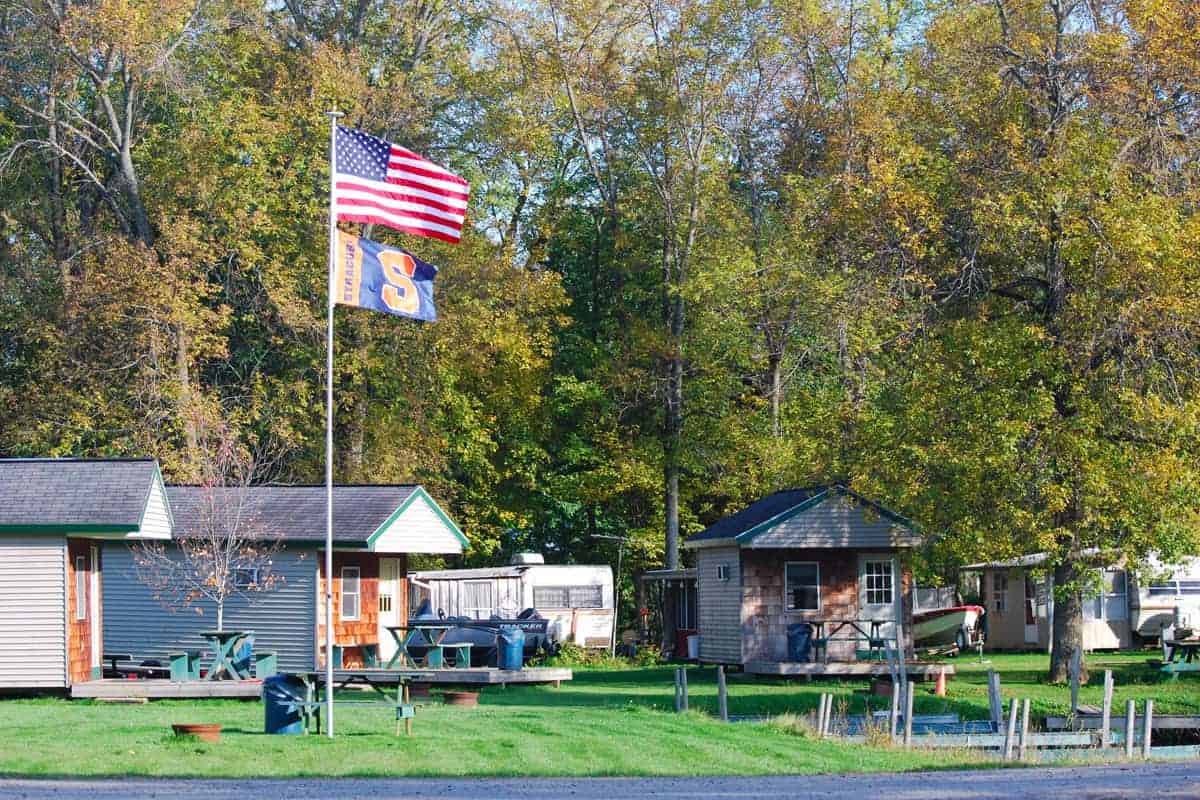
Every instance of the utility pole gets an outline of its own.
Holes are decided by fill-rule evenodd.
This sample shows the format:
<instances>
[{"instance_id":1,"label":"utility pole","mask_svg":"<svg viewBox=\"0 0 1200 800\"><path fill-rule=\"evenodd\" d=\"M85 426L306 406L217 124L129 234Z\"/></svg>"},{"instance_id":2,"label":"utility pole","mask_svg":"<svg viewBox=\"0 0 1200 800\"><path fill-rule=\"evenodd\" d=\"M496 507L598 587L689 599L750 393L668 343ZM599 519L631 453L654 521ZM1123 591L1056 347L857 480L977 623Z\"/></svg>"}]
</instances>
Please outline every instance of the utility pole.
<instances>
[{"instance_id":1,"label":"utility pole","mask_svg":"<svg viewBox=\"0 0 1200 800\"><path fill-rule=\"evenodd\" d=\"M621 568L624 544L628 541L627 537L603 534L592 534L591 538L618 541L618 554L616 574L614 578L614 614L613 631L610 641L610 656L615 657L615 644L618 633L619 612L621 597Z\"/></svg>"}]
</instances>

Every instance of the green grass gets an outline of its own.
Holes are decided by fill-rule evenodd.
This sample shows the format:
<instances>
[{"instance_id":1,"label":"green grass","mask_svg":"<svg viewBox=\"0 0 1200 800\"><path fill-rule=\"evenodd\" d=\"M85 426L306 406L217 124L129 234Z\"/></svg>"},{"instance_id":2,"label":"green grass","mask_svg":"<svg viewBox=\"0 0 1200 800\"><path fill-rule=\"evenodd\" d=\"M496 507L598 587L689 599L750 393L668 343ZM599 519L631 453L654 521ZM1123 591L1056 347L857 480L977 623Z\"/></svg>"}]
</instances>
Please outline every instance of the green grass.
<instances>
[{"instance_id":1,"label":"green grass","mask_svg":"<svg viewBox=\"0 0 1200 800\"><path fill-rule=\"evenodd\" d=\"M396 737L387 708L345 708L338 717L338 738L262 735L263 709L259 703L230 701L161 701L143 705L119 705L52 699L0 701L0 774L45 775L275 776L356 775L469 776L694 775L890 771L964 766L982 761L978 753L912 751L815 741L777 726L746 723L726 725L714 720L716 693L713 669L690 670L691 714L674 714L671 667L645 669L576 671L576 679L557 689L539 686L484 689L478 710L431 705L419 708L413 738ZM1066 688L1040 685L1046 662L1045 656L990 656L990 665L971 657L958 659L948 698L936 698L922 685L916 702L919 713L955 711L972 718L987 716L986 671L990 666L1002 670L1005 696L1030 697L1039 713L1064 711L1069 701ZM860 714L867 701L863 682L786 682L733 676L730 682L730 714L775 716L812 711L822 690L837 693L841 709ZM1091 659L1096 680L1080 693L1084 702L1099 702L1100 662L1115 662L1118 699L1153 697L1160 713L1200 713L1199 682L1188 678L1165 684L1145 666L1145 656L1105 656ZM171 722L215 722L226 726L221 742L213 745L173 737ZM873 708L882 708L883 698L873 698Z\"/></svg>"}]
</instances>

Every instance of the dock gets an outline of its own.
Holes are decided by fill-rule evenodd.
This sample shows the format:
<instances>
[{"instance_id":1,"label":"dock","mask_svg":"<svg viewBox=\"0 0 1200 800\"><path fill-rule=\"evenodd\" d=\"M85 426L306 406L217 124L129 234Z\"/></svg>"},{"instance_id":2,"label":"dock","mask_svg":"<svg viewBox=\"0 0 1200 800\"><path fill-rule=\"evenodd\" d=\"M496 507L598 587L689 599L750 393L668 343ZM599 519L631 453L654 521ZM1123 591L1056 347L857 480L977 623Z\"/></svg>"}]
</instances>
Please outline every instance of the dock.
<instances>
[{"instance_id":1,"label":"dock","mask_svg":"<svg viewBox=\"0 0 1200 800\"><path fill-rule=\"evenodd\" d=\"M745 674L786 677L799 676L810 677L891 677L888 662L870 661L836 662L797 662L751 661L742 666ZM934 680L942 671L949 677L956 673L952 665L909 662L904 665L909 680Z\"/></svg>"},{"instance_id":2,"label":"dock","mask_svg":"<svg viewBox=\"0 0 1200 800\"><path fill-rule=\"evenodd\" d=\"M135 698L158 699L258 699L262 692L262 681L197 680L175 681L163 679L125 679L109 678L73 684L70 691L72 699L128 699ZM552 683L556 686L574 677L570 668L532 667L519 670L508 670L480 667L478 668L420 670L422 678L415 682L439 686L505 686L511 684L537 684ZM398 683L400 674L411 674L414 670L364 669L334 670L335 683L353 676L368 676L372 682L383 684Z\"/></svg>"}]
</instances>

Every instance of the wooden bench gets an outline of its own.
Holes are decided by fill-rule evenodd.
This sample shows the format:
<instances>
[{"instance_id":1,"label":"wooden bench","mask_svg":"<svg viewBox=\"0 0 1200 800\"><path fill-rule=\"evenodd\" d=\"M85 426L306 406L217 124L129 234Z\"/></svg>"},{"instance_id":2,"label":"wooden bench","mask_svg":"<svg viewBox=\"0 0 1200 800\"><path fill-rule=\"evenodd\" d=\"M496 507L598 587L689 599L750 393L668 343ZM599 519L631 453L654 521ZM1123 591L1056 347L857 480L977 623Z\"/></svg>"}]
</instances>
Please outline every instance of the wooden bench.
<instances>
[{"instance_id":1,"label":"wooden bench","mask_svg":"<svg viewBox=\"0 0 1200 800\"><path fill-rule=\"evenodd\" d=\"M277 674L277 667L278 663L277 652L265 650L261 651L256 650L254 653L255 664L254 665L254 674L256 678L261 679Z\"/></svg>"},{"instance_id":2,"label":"wooden bench","mask_svg":"<svg viewBox=\"0 0 1200 800\"><path fill-rule=\"evenodd\" d=\"M168 653L170 680L180 682L190 680L198 680L200 676L200 659L202 650L189 650Z\"/></svg>"}]
</instances>

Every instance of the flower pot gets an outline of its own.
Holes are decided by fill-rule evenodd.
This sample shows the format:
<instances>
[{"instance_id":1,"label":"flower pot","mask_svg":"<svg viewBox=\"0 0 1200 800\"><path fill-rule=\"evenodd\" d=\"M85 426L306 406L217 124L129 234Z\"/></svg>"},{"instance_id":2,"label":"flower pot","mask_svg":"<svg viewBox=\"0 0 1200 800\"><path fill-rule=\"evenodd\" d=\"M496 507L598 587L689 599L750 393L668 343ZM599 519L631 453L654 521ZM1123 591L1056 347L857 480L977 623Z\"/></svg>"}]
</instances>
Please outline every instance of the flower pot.
<instances>
[{"instance_id":1,"label":"flower pot","mask_svg":"<svg viewBox=\"0 0 1200 800\"><path fill-rule=\"evenodd\" d=\"M183 724L173 724L172 727L176 736L194 736L202 741L209 742L218 742L222 726L218 724L202 723L185 723Z\"/></svg>"},{"instance_id":2,"label":"flower pot","mask_svg":"<svg viewBox=\"0 0 1200 800\"><path fill-rule=\"evenodd\" d=\"M450 705L468 707L476 707L478 704L479 693L466 691L447 691L442 693L445 704Z\"/></svg>"}]
</instances>

